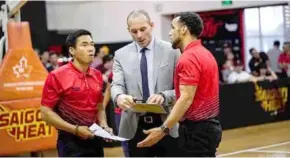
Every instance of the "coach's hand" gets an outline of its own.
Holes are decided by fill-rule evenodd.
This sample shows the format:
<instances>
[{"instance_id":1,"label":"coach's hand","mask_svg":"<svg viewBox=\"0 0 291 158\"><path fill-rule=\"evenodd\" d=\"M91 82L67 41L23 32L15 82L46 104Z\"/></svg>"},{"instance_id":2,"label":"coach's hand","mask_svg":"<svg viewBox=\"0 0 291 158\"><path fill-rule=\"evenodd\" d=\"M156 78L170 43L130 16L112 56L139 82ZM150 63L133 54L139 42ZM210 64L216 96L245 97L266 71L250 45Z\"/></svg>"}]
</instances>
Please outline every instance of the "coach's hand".
<instances>
[{"instance_id":1,"label":"coach's hand","mask_svg":"<svg viewBox=\"0 0 291 158\"><path fill-rule=\"evenodd\" d=\"M75 134L83 139L93 138L94 136L94 135L89 129L87 126L78 126L76 130L76 133Z\"/></svg>"},{"instance_id":2,"label":"coach's hand","mask_svg":"<svg viewBox=\"0 0 291 158\"><path fill-rule=\"evenodd\" d=\"M165 101L164 97L160 94L154 94L150 96L147 101L148 104L158 104L162 105L164 102Z\"/></svg>"},{"instance_id":3,"label":"coach's hand","mask_svg":"<svg viewBox=\"0 0 291 158\"><path fill-rule=\"evenodd\" d=\"M125 111L129 109L130 108L135 105L133 97L129 95L121 94L120 94L117 99L117 104L121 109Z\"/></svg>"},{"instance_id":4,"label":"coach's hand","mask_svg":"<svg viewBox=\"0 0 291 158\"><path fill-rule=\"evenodd\" d=\"M155 144L162 139L165 135L165 134L161 128L159 127L155 127L157 128L153 128L148 130L143 130L144 134L148 135L145 139L138 143L137 146L138 148L149 147Z\"/></svg>"}]
</instances>

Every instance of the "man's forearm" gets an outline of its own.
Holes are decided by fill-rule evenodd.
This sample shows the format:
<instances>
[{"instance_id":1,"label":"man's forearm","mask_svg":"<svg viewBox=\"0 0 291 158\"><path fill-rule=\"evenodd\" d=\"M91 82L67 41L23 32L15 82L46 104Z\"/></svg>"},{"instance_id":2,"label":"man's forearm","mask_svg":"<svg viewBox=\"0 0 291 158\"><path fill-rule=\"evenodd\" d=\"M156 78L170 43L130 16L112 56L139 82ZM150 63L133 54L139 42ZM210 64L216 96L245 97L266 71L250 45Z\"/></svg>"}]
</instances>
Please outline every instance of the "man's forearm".
<instances>
[{"instance_id":1,"label":"man's forearm","mask_svg":"<svg viewBox=\"0 0 291 158\"><path fill-rule=\"evenodd\" d=\"M124 94L126 92L125 79L122 66L121 65L118 59L119 58L117 54L118 54L118 52L115 56L113 66L113 80L111 84L111 97L114 102L119 94Z\"/></svg>"},{"instance_id":2,"label":"man's forearm","mask_svg":"<svg viewBox=\"0 0 291 158\"><path fill-rule=\"evenodd\" d=\"M169 128L173 128L176 123L178 123L178 122L182 117L188 109L190 106L192 102L193 101L189 98L186 98L180 97L177 101L172 110L171 111L170 115L168 117L164 123L164 125L165 125Z\"/></svg>"},{"instance_id":3,"label":"man's forearm","mask_svg":"<svg viewBox=\"0 0 291 158\"><path fill-rule=\"evenodd\" d=\"M107 126L107 121L106 114L104 106L102 106L100 105L98 109L98 119L100 123L100 126L103 127L107 127L108 125Z\"/></svg>"},{"instance_id":4,"label":"man's forearm","mask_svg":"<svg viewBox=\"0 0 291 158\"><path fill-rule=\"evenodd\" d=\"M44 106L42 106L41 109L42 119L50 125L60 130L63 130L74 134L76 129L76 126L69 123L62 119L59 115L49 108Z\"/></svg>"},{"instance_id":5,"label":"man's forearm","mask_svg":"<svg viewBox=\"0 0 291 158\"><path fill-rule=\"evenodd\" d=\"M110 92L111 93L110 89L110 85L111 84L107 83L107 87L106 88L104 97L103 101L103 105L105 109L106 108L111 98Z\"/></svg>"}]
</instances>

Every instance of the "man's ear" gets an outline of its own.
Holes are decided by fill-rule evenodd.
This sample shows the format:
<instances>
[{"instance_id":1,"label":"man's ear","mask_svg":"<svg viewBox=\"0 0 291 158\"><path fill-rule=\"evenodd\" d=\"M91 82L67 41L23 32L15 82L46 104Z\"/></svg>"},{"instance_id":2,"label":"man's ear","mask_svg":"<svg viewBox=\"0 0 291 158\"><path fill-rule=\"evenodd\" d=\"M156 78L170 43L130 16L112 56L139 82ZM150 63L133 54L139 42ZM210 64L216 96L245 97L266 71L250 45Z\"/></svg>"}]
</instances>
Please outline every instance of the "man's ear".
<instances>
[{"instance_id":1,"label":"man's ear","mask_svg":"<svg viewBox=\"0 0 291 158\"><path fill-rule=\"evenodd\" d=\"M154 22L150 22L150 26L153 28L155 26Z\"/></svg>"},{"instance_id":2,"label":"man's ear","mask_svg":"<svg viewBox=\"0 0 291 158\"><path fill-rule=\"evenodd\" d=\"M186 34L186 33L188 30L187 26L185 25L183 26L182 26L181 30L183 35Z\"/></svg>"},{"instance_id":3,"label":"man's ear","mask_svg":"<svg viewBox=\"0 0 291 158\"><path fill-rule=\"evenodd\" d=\"M69 47L69 52L73 58L74 54L75 56L75 52L73 47Z\"/></svg>"}]
</instances>

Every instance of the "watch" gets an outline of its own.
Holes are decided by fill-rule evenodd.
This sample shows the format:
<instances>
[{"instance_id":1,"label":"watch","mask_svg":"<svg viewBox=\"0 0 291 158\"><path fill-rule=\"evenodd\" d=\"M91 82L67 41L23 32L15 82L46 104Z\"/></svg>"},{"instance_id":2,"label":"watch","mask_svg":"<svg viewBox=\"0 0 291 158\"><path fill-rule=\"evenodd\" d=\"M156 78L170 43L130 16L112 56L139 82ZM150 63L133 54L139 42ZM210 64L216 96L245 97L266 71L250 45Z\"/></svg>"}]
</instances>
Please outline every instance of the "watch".
<instances>
[{"instance_id":1,"label":"watch","mask_svg":"<svg viewBox=\"0 0 291 158\"><path fill-rule=\"evenodd\" d=\"M163 125L159 127L163 130L162 131L167 135L169 135L170 131L170 130L167 126Z\"/></svg>"}]
</instances>

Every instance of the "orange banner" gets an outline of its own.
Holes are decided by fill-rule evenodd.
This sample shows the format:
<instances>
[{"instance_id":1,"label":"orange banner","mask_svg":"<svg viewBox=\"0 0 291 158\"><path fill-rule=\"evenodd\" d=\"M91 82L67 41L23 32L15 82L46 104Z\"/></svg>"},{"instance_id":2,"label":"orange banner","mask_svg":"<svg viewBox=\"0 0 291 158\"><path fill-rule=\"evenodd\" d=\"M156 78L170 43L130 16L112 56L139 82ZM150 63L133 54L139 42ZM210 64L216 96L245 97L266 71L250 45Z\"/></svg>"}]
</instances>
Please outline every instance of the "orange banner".
<instances>
[{"instance_id":1,"label":"orange banner","mask_svg":"<svg viewBox=\"0 0 291 158\"><path fill-rule=\"evenodd\" d=\"M36 52L32 49L30 35L29 26L27 22L19 23L12 22L8 24L9 48L0 67L0 101L6 101L8 100L23 99L41 97L43 87L46 77L48 73L43 65L40 60Z\"/></svg>"},{"instance_id":2,"label":"orange banner","mask_svg":"<svg viewBox=\"0 0 291 158\"><path fill-rule=\"evenodd\" d=\"M8 51L6 53L2 63L0 66L0 136L1 140L0 147L0 155L6 155L17 154L19 153L43 150L51 148L55 148L57 135L56 130L41 120L40 105L40 98L42 93L42 89L47 75L48 73L39 58L37 53L32 48L29 25L27 22L15 23L17 22L9 22L8 27Z\"/></svg>"},{"instance_id":3,"label":"orange banner","mask_svg":"<svg viewBox=\"0 0 291 158\"><path fill-rule=\"evenodd\" d=\"M41 120L40 105L40 99L28 99L30 100L14 101L4 102L0 102L0 136L1 140L0 147L0 155L4 155L15 154L23 152L43 150L56 147L57 131L52 126L48 126L45 122Z\"/></svg>"}]
</instances>

